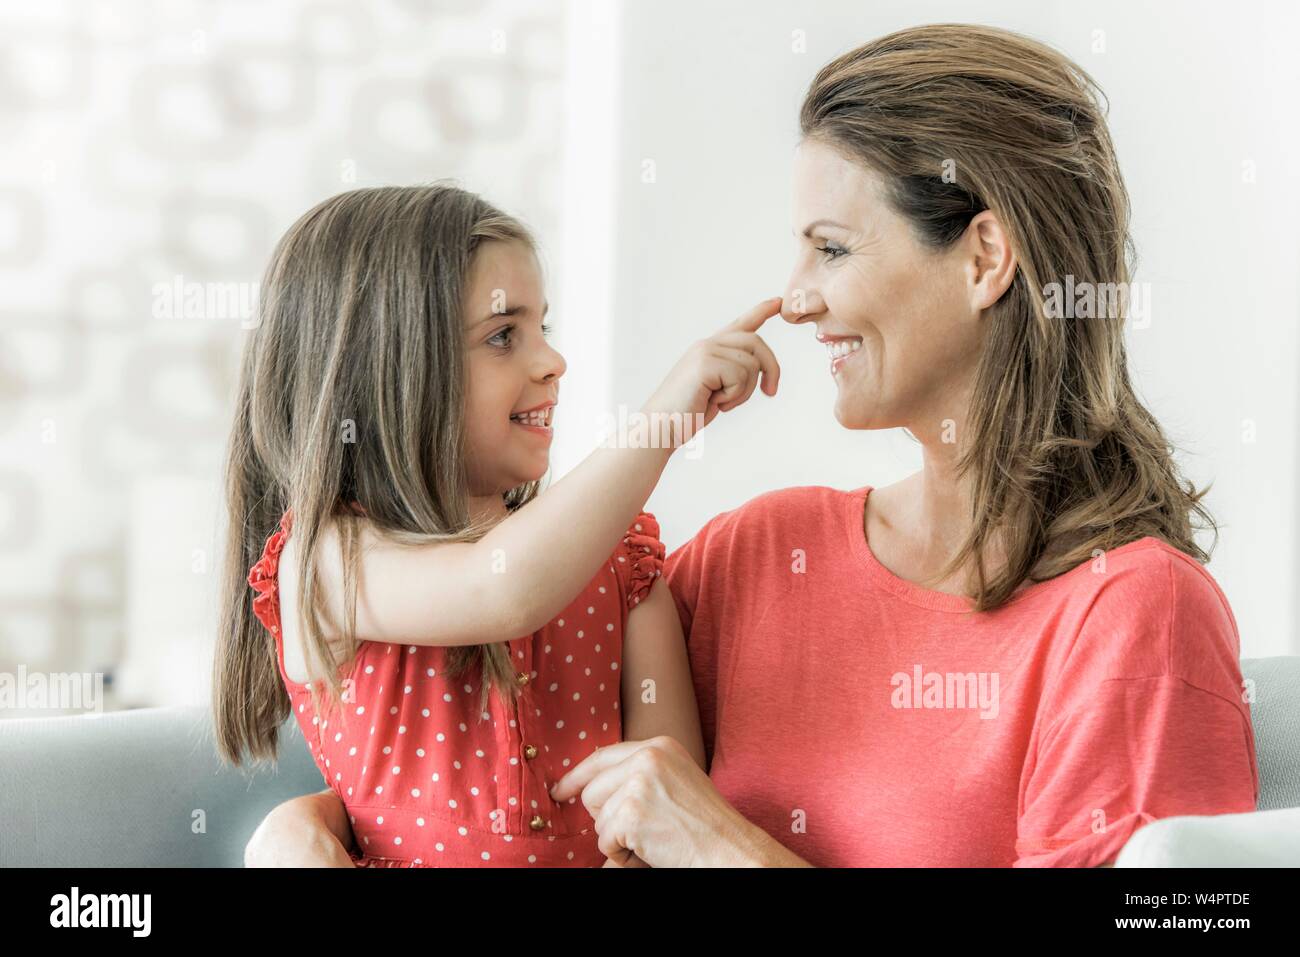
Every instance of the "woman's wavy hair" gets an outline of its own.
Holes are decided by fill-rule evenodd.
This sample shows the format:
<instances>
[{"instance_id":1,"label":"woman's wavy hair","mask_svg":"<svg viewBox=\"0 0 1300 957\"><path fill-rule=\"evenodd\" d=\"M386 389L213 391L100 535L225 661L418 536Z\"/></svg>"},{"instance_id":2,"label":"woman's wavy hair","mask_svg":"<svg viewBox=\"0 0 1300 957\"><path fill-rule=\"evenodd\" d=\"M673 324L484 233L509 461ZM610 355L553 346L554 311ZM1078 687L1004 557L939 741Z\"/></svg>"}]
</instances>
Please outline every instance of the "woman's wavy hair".
<instances>
[{"instance_id":1,"label":"woman's wavy hair","mask_svg":"<svg viewBox=\"0 0 1300 957\"><path fill-rule=\"evenodd\" d=\"M359 648L354 629L360 521L397 543L474 541L489 529L471 522L466 481L464 301L473 259L480 244L495 240L535 245L527 228L480 197L444 182L431 185L356 189L321 202L293 224L275 248L260 289L258 320L245 343L225 477L228 530L220 627L214 662L213 699L217 747L225 760L238 765L246 753L256 760L275 758L279 728L289 714L290 700L279 675L273 638L254 616L248 576L286 510L292 509L292 533L299 544L299 619L313 700L328 712L343 702L343 670ZM325 639L315 554L326 522L337 521L344 568L345 619L341 644ZM449 676L477 668L485 701L494 687L512 699L517 686L505 644L446 648ZM504 498L511 511L537 497L539 481L512 489ZM364 518L343 506L361 505Z\"/></svg>"},{"instance_id":2,"label":"woman's wavy hair","mask_svg":"<svg viewBox=\"0 0 1300 957\"><path fill-rule=\"evenodd\" d=\"M1114 292L1127 292L1136 259L1130 230L1130 205L1095 80L1071 60L1042 43L1002 29L942 23L901 30L848 52L822 67L807 93L799 115L802 137L827 145L883 177L887 199L924 247L941 252L962 236L974 215L991 209L1009 236L1019 264L1012 286L988 312L988 332L978 364L957 474L971 478L973 527L960 549L935 581L969 566L975 612L1003 605L1023 583L1050 579L1114 547L1152 535L1203 563L1210 557L1194 540L1193 514L1218 535L1217 527L1191 482L1184 488L1170 445L1157 422L1135 394L1127 370L1123 320ZM1052 283L1066 284L1112 292L1104 317L1064 319L1049 306ZM985 548L997 541L1006 564L991 578L985 566Z\"/></svg>"}]
</instances>

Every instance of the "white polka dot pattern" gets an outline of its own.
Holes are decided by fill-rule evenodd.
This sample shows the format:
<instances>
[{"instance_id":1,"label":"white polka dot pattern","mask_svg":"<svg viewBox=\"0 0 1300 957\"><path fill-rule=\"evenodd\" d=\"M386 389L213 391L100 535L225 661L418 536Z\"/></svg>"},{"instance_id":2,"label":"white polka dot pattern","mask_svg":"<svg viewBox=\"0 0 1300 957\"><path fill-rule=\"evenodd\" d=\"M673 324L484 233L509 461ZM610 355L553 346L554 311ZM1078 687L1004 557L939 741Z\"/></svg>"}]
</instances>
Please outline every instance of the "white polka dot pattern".
<instances>
[{"instance_id":1,"label":"white polka dot pattern","mask_svg":"<svg viewBox=\"0 0 1300 957\"><path fill-rule=\"evenodd\" d=\"M479 674L449 675L446 648L363 642L350 668L352 702L338 714L316 715L307 688L284 675L276 578L278 555L292 522L288 514L249 577L258 593L253 610L273 634L292 708L327 783L345 801L360 851L353 858L360 866L601 866L593 819L579 800L558 803L549 798L548 787L597 748L620 741L619 682L602 676L618 676L627 614L649 591L661 570L665 553L654 516L643 511L602 570L553 621L534 634L507 643L520 680L519 708L512 711L497 693L483 709ZM585 634L592 627L600 633L599 643Z\"/></svg>"}]
</instances>

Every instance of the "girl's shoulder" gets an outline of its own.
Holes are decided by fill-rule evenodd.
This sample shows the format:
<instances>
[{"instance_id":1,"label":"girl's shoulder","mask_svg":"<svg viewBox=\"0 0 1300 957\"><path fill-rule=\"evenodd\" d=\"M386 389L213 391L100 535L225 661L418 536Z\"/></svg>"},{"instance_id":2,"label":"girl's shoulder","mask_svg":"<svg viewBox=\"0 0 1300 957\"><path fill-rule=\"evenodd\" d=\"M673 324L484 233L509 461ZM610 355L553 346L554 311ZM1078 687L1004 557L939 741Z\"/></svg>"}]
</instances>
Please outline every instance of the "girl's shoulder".
<instances>
[{"instance_id":1,"label":"girl's shoulder","mask_svg":"<svg viewBox=\"0 0 1300 957\"><path fill-rule=\"evenodd\" d=\"M296 540L292 534L294 521L292 509L286 509L276 528L268 537L258 560L250 569L247 581L255 593L252 603L253 613L273 636L282 676L290 687L306 687L308 673L299 630L299 598L298 583L301 558ZM322 539L326 541L325 554L329 554L329 540L334 530L327 526L322 532ZM329 643L337 651L341 647L336 639Z\"/></svg>"},{"instance_id":2,"label":"girl's shoulder","mask_svg":"<svg viewBox=\"0 0 1300 957\"><path fill-rule=\"evenodd\" d=\"M247 583L255 593L252 603L253 613L272 634L280 634L280 618L279 569L284 557L284 549L288 543L292 527L292 511L286 510L275 528L266 540L260 557L249 569Z\"/></svg>"},{"instance_id":3,"label":"girl's shoulder","mask_svg":"<svg viewBox=\"0 0 1300 957\"><path fill-rule=\"evenodd\" d=\"M625 608L629 611L637 606L648 594L654 583L662 574L666 550L661 538L661 530L655 515L643 510L629 526L611 558L611 564L619 584Z\"/></svg>"}]
</instances>

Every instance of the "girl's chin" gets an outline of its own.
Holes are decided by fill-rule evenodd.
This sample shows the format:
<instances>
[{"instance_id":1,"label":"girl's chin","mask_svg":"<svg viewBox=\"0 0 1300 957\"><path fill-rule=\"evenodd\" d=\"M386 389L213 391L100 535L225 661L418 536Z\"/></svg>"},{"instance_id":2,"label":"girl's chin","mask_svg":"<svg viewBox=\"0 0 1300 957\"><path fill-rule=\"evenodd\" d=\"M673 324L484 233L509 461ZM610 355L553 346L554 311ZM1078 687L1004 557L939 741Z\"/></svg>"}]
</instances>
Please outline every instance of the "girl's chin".
<instances>
[{"instance_id":1,"label":"girl's chin","mask_svg":"<svg viewBox=\"0 0 1300 957\"><path fill-rule=\"evenodd\" d=\"M549 457L538 466L531 468L520 468L516 473L520 478L514 485L520 485L541 480L546 474L549 468Z\"/></svg>"}]
</instances>

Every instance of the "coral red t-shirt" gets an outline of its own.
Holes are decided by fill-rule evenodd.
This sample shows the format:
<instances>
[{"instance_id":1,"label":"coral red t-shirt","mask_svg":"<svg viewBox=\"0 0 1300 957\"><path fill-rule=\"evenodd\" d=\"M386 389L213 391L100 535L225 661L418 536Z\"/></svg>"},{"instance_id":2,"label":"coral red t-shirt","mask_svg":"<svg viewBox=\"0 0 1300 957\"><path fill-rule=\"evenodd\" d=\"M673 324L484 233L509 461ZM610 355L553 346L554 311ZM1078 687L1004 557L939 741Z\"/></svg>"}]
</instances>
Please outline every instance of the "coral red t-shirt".
<instances>
[{"instance_id":1,"label":"coral red t-shirt","mask_svg":"<svg viewBox=\"0 0 1300 957\"><path fill-rule=\"evenodd\" d=\"M664 564L688 643L713 783L743 815L808 862L823 866L1095 866L1111 862L1137 828L1163 816L1248 812L1256 808L1259 780L1249 706L1244 698L1235 620L1223 593L1202 565L1152 536L1131 542L1049 581L1031 585L998 610L964 617L972 602L898 578L874 557L863 532L868 486L852 491L807 486L768 493L711 520Z\"/></svg>"}]
</instances>

